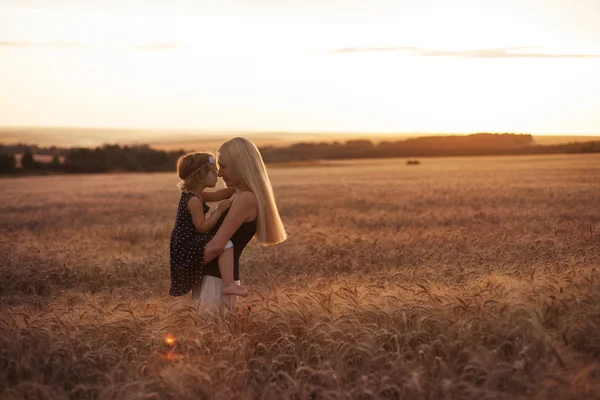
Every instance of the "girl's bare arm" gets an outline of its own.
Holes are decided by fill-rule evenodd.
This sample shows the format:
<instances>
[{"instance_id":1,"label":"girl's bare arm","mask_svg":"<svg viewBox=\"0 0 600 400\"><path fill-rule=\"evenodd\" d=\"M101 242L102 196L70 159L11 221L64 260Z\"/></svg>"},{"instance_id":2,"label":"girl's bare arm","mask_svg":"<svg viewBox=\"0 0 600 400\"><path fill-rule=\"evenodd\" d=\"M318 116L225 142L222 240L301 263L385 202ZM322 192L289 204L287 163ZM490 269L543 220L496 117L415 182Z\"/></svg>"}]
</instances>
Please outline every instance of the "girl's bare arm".
<instances>
[{"instance_id":1,"label":"girl's bare arm","mask_svg":"<svg viewBox=\"0 0 600 400\"><path fill-rule=\"evenodd\" d=\"M205 233L211 230L215 226L223 212L227 209L226 205L219 205L216 209L212 211L208 217L205 216L201 199L193 197L188 200L188 208L192 217L192 220L195 227L199 232Z\"/></svg>"},{"instance_id":2,"label":"girl's bare arm","mask_svg":"<svg viewBox=\"0 0 600 400\"><path fill-rule=\"evenodd\" d=\"M214 191L203 191L202 194L202 198L207 202L214 202L226 199L232 196L235 191L235 188L224 188L226 189L222 189L212 192Z\"/></svg>"}]
</instances>

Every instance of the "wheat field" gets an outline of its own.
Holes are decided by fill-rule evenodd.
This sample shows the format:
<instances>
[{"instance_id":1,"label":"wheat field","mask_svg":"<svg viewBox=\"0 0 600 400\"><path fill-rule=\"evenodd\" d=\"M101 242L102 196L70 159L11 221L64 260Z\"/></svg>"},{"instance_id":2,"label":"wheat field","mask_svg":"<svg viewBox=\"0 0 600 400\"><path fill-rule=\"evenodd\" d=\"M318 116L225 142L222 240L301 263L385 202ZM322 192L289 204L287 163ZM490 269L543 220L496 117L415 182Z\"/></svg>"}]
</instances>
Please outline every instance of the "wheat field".
<instances>
[{"instance_id":1,"label":"wheat field","mask_svg":"<svg viewBox=\"0 0 600 400\"><path fill-rule=\"evenodd\" d=\"M596 399L600 396L600 159L598 155L444 158L421 159L421 166L407 166L404 160L348 161L269 169L289 241L266 249L251 241L241 258L242 281L254 291L224 323L213 314L198 309L190 298L169 298L169 239L179 198L174 174L126 174L36 177L0 180L0 398L7 399Z\"/></svg>"}]
</instances>

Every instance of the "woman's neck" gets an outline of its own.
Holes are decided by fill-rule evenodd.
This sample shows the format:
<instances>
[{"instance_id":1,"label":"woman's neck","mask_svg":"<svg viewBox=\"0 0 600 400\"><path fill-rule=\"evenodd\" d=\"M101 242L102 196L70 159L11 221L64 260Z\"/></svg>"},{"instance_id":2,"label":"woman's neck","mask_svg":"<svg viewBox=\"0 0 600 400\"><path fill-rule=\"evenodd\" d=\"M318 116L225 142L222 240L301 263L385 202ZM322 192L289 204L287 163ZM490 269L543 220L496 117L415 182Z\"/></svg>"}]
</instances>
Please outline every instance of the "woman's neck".
<instances>
[{"instance_id":1,"label":"woman's neck","mask_svg":"<svg viewBox=\"0 0 600 400\"><path fill-rule=\"evenodd\" d=\"M249 189L245 184L239 183L241 184L236 185L236 192L250 191L249 190Z\"/></svg>"}]
</instances>

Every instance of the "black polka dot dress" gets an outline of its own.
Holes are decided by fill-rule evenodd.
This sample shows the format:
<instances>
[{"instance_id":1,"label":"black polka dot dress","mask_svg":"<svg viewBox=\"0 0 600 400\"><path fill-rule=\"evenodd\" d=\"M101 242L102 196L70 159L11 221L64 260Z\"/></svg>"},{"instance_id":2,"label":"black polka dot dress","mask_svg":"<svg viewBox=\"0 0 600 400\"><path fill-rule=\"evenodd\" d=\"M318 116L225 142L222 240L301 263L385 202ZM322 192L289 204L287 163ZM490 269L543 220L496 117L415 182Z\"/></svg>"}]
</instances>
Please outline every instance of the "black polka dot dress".
<instances>
[{"instance_id":1,"label":"black polka dot dress","mask_svg":"<svg viewBox=\"0 0 600 400\"><path fill-rule=\"evenodd\" d=\"M202 276L204 260L204 250L206 245L212 236L208 234L199 232L194 226L191 214L188 208L188 200L192 197L200 197L192 193L183 192L181 196L178 209L175 223L170 242L170 261L171 283L169 295L174 296L181 296L187 294ZM210 210L207 204L201 199L205 215Z\"/></svg>"}]
</instances>

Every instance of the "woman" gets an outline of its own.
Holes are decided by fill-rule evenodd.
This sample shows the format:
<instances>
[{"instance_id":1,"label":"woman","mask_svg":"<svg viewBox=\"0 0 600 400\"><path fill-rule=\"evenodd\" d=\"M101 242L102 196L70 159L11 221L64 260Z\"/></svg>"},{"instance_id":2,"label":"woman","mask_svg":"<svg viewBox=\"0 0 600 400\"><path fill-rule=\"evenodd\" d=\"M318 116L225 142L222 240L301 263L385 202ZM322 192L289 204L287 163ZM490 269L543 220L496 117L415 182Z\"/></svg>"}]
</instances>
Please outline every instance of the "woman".
<instances>
[{"instance_id":1,"label":"woman","mask_svg":"<svg viewBox=\"0 0 600 400\"><path fill-rule=\"evenodd\" d=\"M218 255L223 251L228 240L234 244L234 278L239 284L239 258L246 245L255 235L261 244L276 244L286 240L287 236L276 205L270 181L263 161L259 151L253 143L245 138L238 137L229 140L222 144L218 151L219 176L223 178L227 186L236 188L231 207L219 222L220 226L212 240L206 244L204 257L206 263L203 270L203 277L193 288L192 297L204 306L218 306L222 312L224 303L234 312L237 296L221 296L221 282L217 260Z\"/></svg>"}]
</instances>

